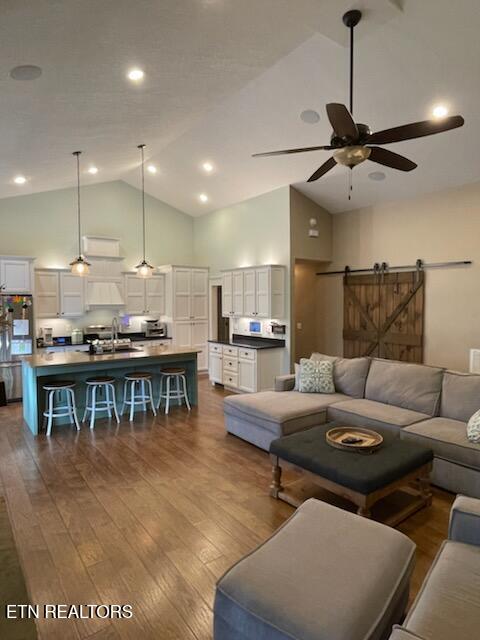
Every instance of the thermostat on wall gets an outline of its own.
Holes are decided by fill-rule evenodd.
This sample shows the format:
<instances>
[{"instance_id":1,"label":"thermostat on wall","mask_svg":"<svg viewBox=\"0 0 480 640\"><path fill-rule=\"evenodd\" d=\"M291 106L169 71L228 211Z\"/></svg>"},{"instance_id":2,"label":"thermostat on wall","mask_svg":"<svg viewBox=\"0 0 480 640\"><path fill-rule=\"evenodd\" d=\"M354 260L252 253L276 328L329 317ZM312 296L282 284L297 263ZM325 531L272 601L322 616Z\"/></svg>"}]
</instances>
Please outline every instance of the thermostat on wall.
<instances>
[{"instance_id":1,"label":"thermostat on wall","mask_svg":"<svg viewBox=\"0 0 480 640\"><path fill-rule=\"evenodd\" d=\"M249 324L249 331L252 333L261 333L261 322L257 321L250 321Z\"/></svg>"}]
</instances>

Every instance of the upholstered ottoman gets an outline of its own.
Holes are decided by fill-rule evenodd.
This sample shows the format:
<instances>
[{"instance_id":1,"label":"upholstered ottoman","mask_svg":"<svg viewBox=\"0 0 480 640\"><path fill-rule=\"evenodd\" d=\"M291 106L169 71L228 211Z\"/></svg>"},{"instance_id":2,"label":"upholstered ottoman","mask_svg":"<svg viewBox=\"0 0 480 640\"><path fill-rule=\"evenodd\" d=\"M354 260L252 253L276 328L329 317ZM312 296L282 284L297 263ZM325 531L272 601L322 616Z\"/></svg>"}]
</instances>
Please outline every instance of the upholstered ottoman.
<instances>
[{"instance_id":1,"label":"upholstered ottoman","mask_svg":"<svg viewBox=\"0 0 480 640\"><path fill-rule=\"evenodd\" d=\"M408 599L410 577L414 566L415 544L398 531L311 498L267 541L231 568L218 582L214 607L214 640L384 640L389 637L393 626L402 619Z\"/></svg>"}]
</instances>

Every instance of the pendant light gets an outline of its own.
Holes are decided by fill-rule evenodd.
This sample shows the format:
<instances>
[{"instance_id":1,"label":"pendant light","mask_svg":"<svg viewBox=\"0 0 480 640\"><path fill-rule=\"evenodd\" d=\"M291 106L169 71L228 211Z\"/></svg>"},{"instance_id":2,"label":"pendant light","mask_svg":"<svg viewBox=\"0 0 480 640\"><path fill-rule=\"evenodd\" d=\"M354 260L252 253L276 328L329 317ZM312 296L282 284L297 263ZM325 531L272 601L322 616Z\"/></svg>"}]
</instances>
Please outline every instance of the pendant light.
<instances>
[{"instance_id":1,"label":"pendant light","mask_svg":"<svg viewBox=\"0 0 480 640\"><path fill-rule=\"evenodd\" d=\"M82 152L80 151L75 151L72 155L76 156L77 174L77 210L78 232L78 258L72 262L70 264L72 274L83 276L88 274L90 265L82 256L81 247L81 219L80 196L80 168L79 157Z\"/></svg>"},{"instance_id":2,"label":"pendant light","mask_svg":"<svg viewBox=\"0 0 480 640\"><path fill-rule=\"evenodd\" d=\"M135 268L139 277L146 278L152 275L154 267L147 262L145 254L146 238L145 208L145 199L144 176L144 150L146 145L142 144L137 147L141 152L141 165L142 187L142 213L143 235L143 260Z\"/></svg>"}]
</instances>

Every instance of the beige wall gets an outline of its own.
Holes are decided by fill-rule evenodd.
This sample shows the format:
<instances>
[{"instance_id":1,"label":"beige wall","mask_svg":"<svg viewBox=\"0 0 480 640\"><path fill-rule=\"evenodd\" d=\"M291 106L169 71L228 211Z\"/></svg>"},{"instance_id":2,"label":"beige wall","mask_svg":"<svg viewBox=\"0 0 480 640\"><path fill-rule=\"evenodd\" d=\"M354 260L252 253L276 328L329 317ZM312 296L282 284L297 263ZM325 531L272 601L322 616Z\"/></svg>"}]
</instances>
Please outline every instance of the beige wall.
<instances>
[{"instance_id":1,"label":"beige wall","mask_svg":"<svg viewBox=\"0 0 480 640\"><path fill-rule=\"evenodd\" d=\"M385 261L391 265L414 264L417 258L430 262L470 259L474 261L473 267L429 270L426 275L425 308L425 348L424 359L427 364L444 366L467 371L470 347L480 347L480 182L390 204L385 204L333 216L333 261L329 268L362 267ZM321 346L327 353L342 354L343 298L341 277L318 278L318 299L325 312L325 333Z\"/></svg>"},{"instance_id":2,"label":"beige wall","mask_svg":"<svg viewBox=\"0 0 480 640\"><path fill-rule=\"evenodd\" d=\"M332 256L332 217L330 213L295 189L290 187L290 209L291 251L292 259L312 260L317 261L329 261ZM308 233L310 228L309 222L311 218L316 218L319 238L309 237Z\"/></svg>"}]
</instances>

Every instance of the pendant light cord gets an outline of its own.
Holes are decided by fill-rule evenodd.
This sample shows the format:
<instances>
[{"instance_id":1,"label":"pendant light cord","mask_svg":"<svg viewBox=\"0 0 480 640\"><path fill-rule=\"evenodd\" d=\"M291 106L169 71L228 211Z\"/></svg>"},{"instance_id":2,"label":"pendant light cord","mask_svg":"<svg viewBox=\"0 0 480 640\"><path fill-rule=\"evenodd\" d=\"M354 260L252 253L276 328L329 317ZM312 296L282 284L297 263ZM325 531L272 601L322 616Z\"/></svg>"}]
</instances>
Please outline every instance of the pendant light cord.
<instances>
[{"instance_id":1,"label":"pendant light cord","mask_svg":"<svg viewBox=\"0 0 480 640\"><path fill-rule=\"evenodd\" d=\"M143 262L147 261L146 260L146 232L145 209L145 193L144 182L145 184L144 177L144 151L145 145L143 144L138 147L141 151L141 167L142 169L141 173L142 195L142 209L143 231Z\"/></svg>"},{"instance_id":2,"label":"pendant light cord","mask_svg":"<svg viewBox=\"0 0 480 640\"><path fill-rule=\"evenodd\" d=\"M353 116L353 84L354 62L354 27L353 24L350 28L350 112Z\"/></svg>"},{"instance_id":3,"label":"pendant light cord","mask_svg":"<svg viewBox=\"0 0 480 640\"><path fill-rule=\"evenodd\" d=\"M82 151L77 151L72 154L76 156L77 172L77 212L78 234L78 242L79 256L81 256L81 217L80 184L80 168L79 157Z\"/></svg>"}]
</instances>

